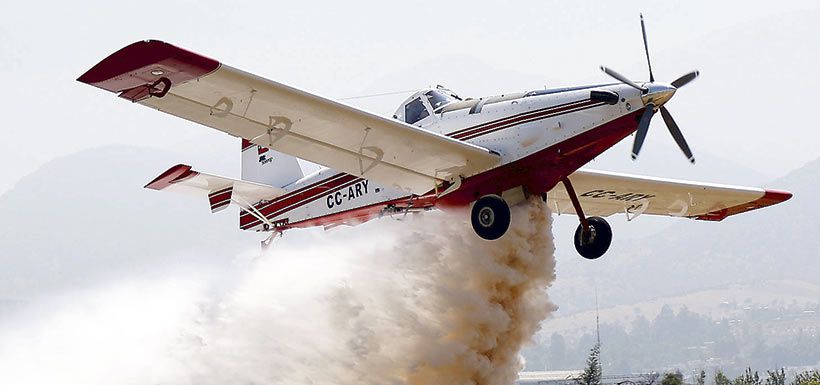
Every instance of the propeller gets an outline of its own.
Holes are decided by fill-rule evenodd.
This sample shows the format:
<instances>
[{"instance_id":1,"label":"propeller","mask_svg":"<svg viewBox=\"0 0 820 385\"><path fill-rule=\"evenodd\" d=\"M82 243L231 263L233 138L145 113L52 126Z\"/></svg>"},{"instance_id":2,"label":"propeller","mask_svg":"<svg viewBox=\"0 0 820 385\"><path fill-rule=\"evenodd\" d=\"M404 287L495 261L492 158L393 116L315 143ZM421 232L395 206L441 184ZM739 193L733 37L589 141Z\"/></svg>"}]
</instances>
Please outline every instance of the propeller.
<instances>
[{"instance_id":1,"label":"propeller","mask_svg":"<svg viewBox=\"0 0 820 385\"><path fill-rule=\"evenodd\" d=\"M610 68L601 65L601 70L610 76L623 83L640 91L646 108L640 119L633 144L631 158L636 160L647 134L652 117L659 110L666 125L675 142L691 163L696 161L680 129L664 105L673 96L676 91L699 76L699 71L693 71L681 76L669 84L656 83L652 69L648 46L645 24L642 13L640 17L643 40L649 72L649 83L638 84Z\"/></svg>"},{"instance_id":2,"label":"propeller","mask_svg":"<svg viewBox=\"0 0 820 385\"><path fill-rule=\"evenodd\" d=\"M652 117L653 117L655 105L651 103L647 104L644 112L641 117L633 144L632 154L631 155L633 160L637 159L638 155L648 132L649 125Z\"/></svg>"}]
</instances>

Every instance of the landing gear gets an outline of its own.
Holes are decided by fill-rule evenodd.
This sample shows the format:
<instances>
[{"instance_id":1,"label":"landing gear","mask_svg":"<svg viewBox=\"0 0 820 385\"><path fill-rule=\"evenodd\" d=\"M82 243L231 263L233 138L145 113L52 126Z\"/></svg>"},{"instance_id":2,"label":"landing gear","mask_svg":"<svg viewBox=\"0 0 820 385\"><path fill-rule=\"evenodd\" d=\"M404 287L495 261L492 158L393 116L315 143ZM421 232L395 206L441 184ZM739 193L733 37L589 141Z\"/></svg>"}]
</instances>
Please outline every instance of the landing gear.
<instances>
[{"instance_id":1,"label":"landing gear","mask_svg":"<svg viewBox=\"0 0 820 385\"><path fill-rule=\"evenodd\" d=\"M594 217L586 218L574 189L569 179L565 177L562 181L564 185L568 195L579 218L580 223L575 233L574 240L575 247L579 254L584 258L592 260L599 258L608 250L612 240L612 230L608 223L601 217Z\"/></svg>"},{"instance_id":2,"label":"landing gear","mask_svg":"<svg viewBox=\"0 0 820 385\"><path fill-rule=\"evenodd\" d=\"M587 229L580 223L574 235L574 241L575 247L579 254L584 258L592 260L599 258L607 251L611 243L612 237L612 230L608 223L601 217L591 217L587 219Z\"/></svg>"},{"instance_id":3,"label":"landing gear","mask_svg":"<svg viewBox=\"0 0 820 385\"><path fill-rule=\"evenodd\" d=\"M505 234L510 224L510 210L508 205L500 196L494 195L486 195L475 202L471 211L471 220L473 228L477 235L486 240L494 240L499 238Z\"/></svg>"}]
</instances>

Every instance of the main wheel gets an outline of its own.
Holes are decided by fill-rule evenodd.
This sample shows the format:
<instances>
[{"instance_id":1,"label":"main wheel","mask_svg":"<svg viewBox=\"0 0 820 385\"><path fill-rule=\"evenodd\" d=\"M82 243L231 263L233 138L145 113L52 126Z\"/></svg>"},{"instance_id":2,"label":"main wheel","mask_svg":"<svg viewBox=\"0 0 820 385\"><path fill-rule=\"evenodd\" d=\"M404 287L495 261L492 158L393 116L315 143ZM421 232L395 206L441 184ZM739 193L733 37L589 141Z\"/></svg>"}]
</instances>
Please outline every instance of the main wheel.
<instances>
[{"instance_id":1,"label":"main wheel","mask_svg":"<svg viewBox=\"0 0 820 385\"><path fill-rule=\"evenodd\" d=\"M509 207L503 199L496 195L487 195L475 201L471 213L471 220L474 231L482 238L488 240L494 240L503 236L509 227L510 223L510 211Z\"/></svg>"},{"instance_id":2,"label":"main wheel","mask_svg":"<svg viewBox=\"0 0 820 385\"><path fill-rule=\"evenodd\" d=\"M592 260L599 258L608 250L612 240L612 231L610 226L602 217L591 217L587 219L590 227L589 232L585 233L582 225L579 225L575 233L574 240L575 248L582 257Z\"/></svg>"}]
</instances>

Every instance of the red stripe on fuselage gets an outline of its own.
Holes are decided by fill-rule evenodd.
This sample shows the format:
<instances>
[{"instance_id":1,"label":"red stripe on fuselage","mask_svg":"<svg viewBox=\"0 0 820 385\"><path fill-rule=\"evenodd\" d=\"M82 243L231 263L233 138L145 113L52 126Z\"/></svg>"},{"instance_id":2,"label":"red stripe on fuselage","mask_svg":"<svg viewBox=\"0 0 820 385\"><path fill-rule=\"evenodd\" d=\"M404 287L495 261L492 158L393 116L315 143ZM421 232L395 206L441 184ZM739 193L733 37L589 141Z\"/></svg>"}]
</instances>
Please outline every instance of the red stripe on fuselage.
<instances>
[{"instance_id":1,"label":"red stripe on fuselage","mask_svg":"<svg viewBox=\"0 0 820 385\"><path fill-rule=\"evenodd\" d=\"M496 128L502 126L507 126L508 124L518 120L540 114L548 113L556 111L582 103L590 101L589 99L585 99L576 101L554 106L544 108L532 111L525 112L481 124L452 132L447 135L457 139L461 139L466 136L470 136L488 129Z\"/></svg>"},{"instance_id":2,"label":"red stripe on fuselage","mask_svg":"<svg viewBox=\"0 0 820 385\"><path fill-rule=\"evenodd\" d=\"M408 196L391 200L372 204L332 213L324 216L311 218L288 224L281 229L296 228L340 224L356 224L350 222L356 222L361 223L381 216L384 207L392 205L397 206L402 206L410 203L411 197ZM434 206L437 198L434 194L412 198L412 208L429 208ZM400 212L395 215L405 215Z\"/></svg>"},{"instance_id":3,"label":"red stripe on fuselage","mask_svg":"<svg viewBox=\"0 0 820 385\"><path fill-rule=\"evenodd\" d=\"M331 188L335 187L355 176L347 174L340 173L313 183L276 198L259 206L254 206L257 210L263 213L268 213L279 208L291 205L301 200L309 198L322 191L326 191ZM244 216L251 218L250 212Z\"/></svg>"},{"instance_id":4,"label":"red stripe on fuselage","mask_svg":"<svg viewBox=\"0 0 820 385\"><path fill-rule=\"evenodd\" d=\"M339 173L332 176L310 184L304 187L299 188L295 190L282 195L272 200L265 203L257 208L257 210L264 210L270 206L291 198L295 195L303 193L307 190L316 187L323 187L324 185L333 181L337 178L340 178L350 174ZM250 215L249 213L246 215Z\"/></svg>"},{"instance_id":5,"label":"red stripe on fuselage","mask_svg":"<svg viewBox=\"0 0 820 385\"><path fill-rule=\"evenodd\" d=\"M568 113L581 111L587 109L596 107L605 104L601 102L587 101L587 102L571 106L556 110L545 111L536 115L526 116L522 117L500 126L489 129L483 129L482 131L456 139L469 140L519 125L528 123L552 117L560 116Z\"/></svg>"},{"instance_id":6,"label":"red stripe on fuselage","mask_svg":"<svg viewBox=\"0 0 820 385\"><path fill-rule=\"evenodd\" d=\"M347 174L340 174L344 176L334 180L324 185L314 187L299 194L291 196L290 198L279 202L273 205L266 205L263 209L257 208L263 216L270 219L288 211L291 211L314 201L325 195L332 193L361 181L364 179ZM261 221L249 213L244 216L240 216L240 227L244 229L258 225Z\"/></svg>"}]
</instances>

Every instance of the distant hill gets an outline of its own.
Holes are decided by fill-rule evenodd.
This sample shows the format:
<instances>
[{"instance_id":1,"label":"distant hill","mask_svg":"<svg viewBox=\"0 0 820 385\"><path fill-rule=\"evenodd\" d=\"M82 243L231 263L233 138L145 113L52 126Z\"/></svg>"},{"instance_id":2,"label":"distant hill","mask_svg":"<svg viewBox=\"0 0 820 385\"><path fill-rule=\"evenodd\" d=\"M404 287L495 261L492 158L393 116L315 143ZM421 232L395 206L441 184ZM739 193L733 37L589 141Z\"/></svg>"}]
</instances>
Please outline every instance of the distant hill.
<instances>
[{"instance_id":1,"label":"distant hill","mask_svg":"<svg viewBox=\"0 0 820 385\"><path fill-rule=\"evenodd\" d=\"M237 250L255 246L261 236L240 232L236 211L211 214L207 204L186 197L143 189L143 185L171 165L179 163L180 159L176 154L145 148L122 146L108 146L52 160L34 173L20 180L14 188L0 197L0 233L3 239L0 249L0 299L26 298L52 288L81 283L104 276L111 278L130 275L136 270L149 270L189 262L197 264L226 266Z\"/></svg>"},{"instance_id":2,"label":"distant hill","mask_svg":"<svg viewBox=\"0 0 820 385\"><path fill-rule=\"evenodd\" d=\"M650 317L659 313L665 305L675 309L685 307L690 311L717 319L732 316L744 307L753 305L757 308L762 305L777 303L787 306L793 303L807 307L817 304L820 299L820 282L814 283L786 280L768 280L764 282L754 282L747 284L731 284L719 287L701 289L684 294L612 306L602 307L598 313L602 322L631 325L636 317ZM596 310L589 310L545 321L544 329L547 338L550 333L557 332L577 335L584 332L594 331Z\"/></svg>"}]
</instances>

